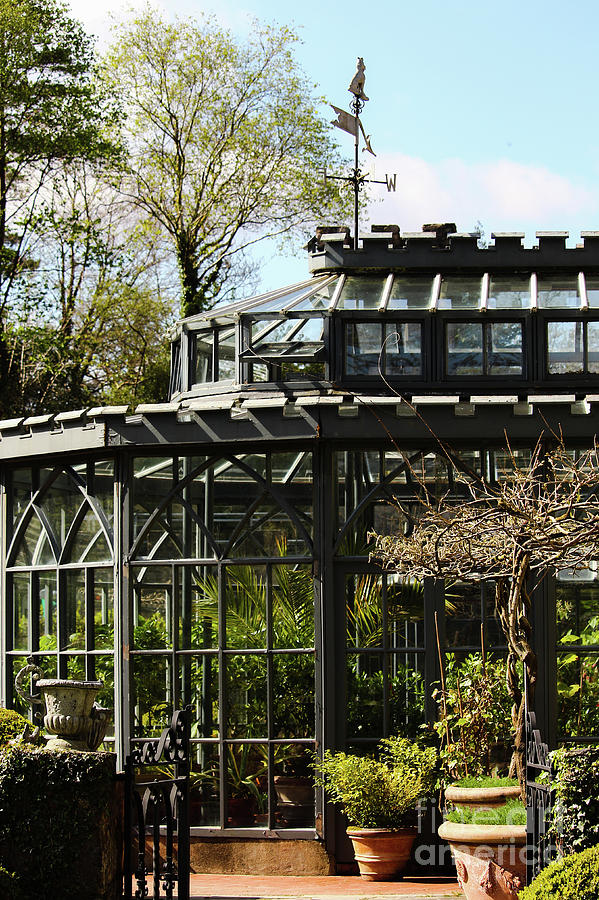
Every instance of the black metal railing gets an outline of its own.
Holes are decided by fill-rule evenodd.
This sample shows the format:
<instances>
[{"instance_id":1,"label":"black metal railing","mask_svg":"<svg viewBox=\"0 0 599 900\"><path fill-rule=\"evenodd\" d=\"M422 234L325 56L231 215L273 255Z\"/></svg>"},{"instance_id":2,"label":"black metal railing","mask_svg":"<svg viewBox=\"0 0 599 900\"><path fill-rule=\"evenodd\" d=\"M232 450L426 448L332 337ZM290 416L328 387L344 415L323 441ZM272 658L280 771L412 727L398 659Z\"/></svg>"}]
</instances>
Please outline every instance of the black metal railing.
<instances>
[{"instance_id":1,"label":"black metal railing","mask_svg":"<svg viewBox=\"0 0 599 900\"><path fill-rule=\"evenodd\" d=\"M542 739L536 724L535 712L527 712L526 723L527 746L526 751L526 792L527 814L527 884L555 857L555 849L549 833L549 817L553 806L552 769L549 747Z\"/></svg>"},{"instance_id":2,"label":"black metal railing","mask_svg":"<svg viewBox=\"0 0 599 900\"><path fill-rule=\"evenodd\" d=\"M123 900L140 900L149 896L148 878L151 877L152 900L172 899L176 883L178 900L189 900L189 761L190 709L174 712L170 727L164 730L159 738L150 739L134 747L126 762L125 771L124 848L123 864L124 882ZM150 767L155 770L150 775L160 775L151 781L143 781L144 770ZM137 885L133 894L133 881Z\"/></svg>"}]
</instances>

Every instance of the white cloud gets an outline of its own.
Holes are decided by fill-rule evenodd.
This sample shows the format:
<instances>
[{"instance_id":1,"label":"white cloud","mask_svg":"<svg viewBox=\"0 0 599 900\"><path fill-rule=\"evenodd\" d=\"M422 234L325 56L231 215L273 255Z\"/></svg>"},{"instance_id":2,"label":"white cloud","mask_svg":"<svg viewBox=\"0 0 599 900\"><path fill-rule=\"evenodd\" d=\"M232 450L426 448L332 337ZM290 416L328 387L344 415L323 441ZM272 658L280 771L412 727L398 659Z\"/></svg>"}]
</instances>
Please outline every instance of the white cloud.
<instances>
[{"instance_id":1,"label":"white cloud","mask_svg":"<svg viewBox=\"0 0 599 900\"><path fill-rule=\"evenodd\" d=\"M207 0L203 3L193 0L96 0L92 3L88 0L68 0L73 17L81 22L88 33L95 35L98 40L99 49L104 49L111 39L111 30L114 24L127 18L132 14L149 5L156 9L167 19L178 17L184 20L200 19L202 14L215 16L221 26L243 35L249 31L252 14L235 3L222 0Z\"/></svg>"},{"instance_id":2,"label":"white cloud","mask_svg":"<svg viewBox=\"0 0 599 900\"><path fill-rule=\"evenodd\" d=\"M544 167L524 164L505 159L473 164L457 159L448 159L435 164L419 158L390 153L377 159L375 172L378 179L388 173L397 172L397 193L387 193L384 187L371 191L375 200L370 211L370 221L397 222L404 231L419 230L423 222L455 221L459 230L469 230L480 219L492 230L567 229L571 223L584 230L599 218L599 182L592 182L586 185ZM377 203L377 195L383 198Z\"/></svg>"}]
</instances>

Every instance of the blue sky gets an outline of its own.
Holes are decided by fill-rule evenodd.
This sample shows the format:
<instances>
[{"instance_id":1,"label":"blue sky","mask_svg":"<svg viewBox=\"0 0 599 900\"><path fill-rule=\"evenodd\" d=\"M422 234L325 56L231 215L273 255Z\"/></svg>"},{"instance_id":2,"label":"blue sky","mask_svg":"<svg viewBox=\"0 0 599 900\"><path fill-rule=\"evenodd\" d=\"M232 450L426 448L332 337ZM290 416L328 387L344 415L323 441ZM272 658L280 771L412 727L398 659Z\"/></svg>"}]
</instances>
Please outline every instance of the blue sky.
<instances>
[{"instance_id":1,"label":"blue sky","mask_svg":"<svg viewBox=\"0 0 599 900\"><path fill-rule=\"evenodd\" d=\"M599 4L584 0L567 4L553 0L504 0L495 4L468 0L413 2L407 0L333 3L304 0L293 7L269 0L225 0L200 4L194 0L163 0L154 4L169 15L187 17L211 12L228 27L243 36L252 18L294 26L303 38L297 54L305 70L330 102L347 107L350 96L346 89L354 73L357 56L363 56L366 64L366 93L370 98L362 118L377 155L373 174L380 179L388 172L398 172L396 194L390 194L381 186L362 228L370 222L398 223L403 231L419 230L424 221L456 221L459 230L470 231L480 220L488 236L493 231L523 231L531 244L536 230L568 230L574 244L581 230L599 230L599 139L598 92ZM117 0L69 0L73 12L102 43L109 39L109 15L121 18L125 7ZM263 286L268 289L304 278L307 263L301 254L274 260L266 250ZM339 141L349 155L353 139L338 131ZM141 0L135 0L128 8L142 6Z\"/></svg>"}]
</instances>

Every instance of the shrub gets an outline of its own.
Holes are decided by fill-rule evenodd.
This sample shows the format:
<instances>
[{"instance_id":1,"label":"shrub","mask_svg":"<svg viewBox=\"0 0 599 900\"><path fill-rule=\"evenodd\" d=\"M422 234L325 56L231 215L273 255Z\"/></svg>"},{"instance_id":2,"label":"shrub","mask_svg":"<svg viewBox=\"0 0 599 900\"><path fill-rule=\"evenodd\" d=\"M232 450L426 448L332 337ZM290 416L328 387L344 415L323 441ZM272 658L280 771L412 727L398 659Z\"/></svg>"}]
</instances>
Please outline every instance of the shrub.
<instances>
[{"instance_id":1,"label":"shrub","mask_svg":"<svg viewBox=\"0 0 599 900\"><path fill-rule=\"evenodd\" d=\"M591 747L580 749L560 749L553 756L554 772L555 801L551 819L551 833L561 852L565 854L580 851L599 843L599 749Z\"/></svg>"},{"instance_id":2,"label":"shrub","mask_svg":"<svg viewBox=\"0 0 599 900\"><path fill-rule=\"evenodd\" d=\"M52 751L25 744L10 746L0 751L0 865L16 873L18 886L25 897L37 900L95 900L114 895L115 886L112 882L118 870L111 855L116 859L118 822L114 786L114 755L106 753L86 753L78 751ZM2 900L11 895L0 890Z\"/></svg>"},{"instance_id":3,"label":"shrub","mask_svg":"<svg viewBox=\"0 0 599 900\"><path fill-rule=\"evenodd\" d=\"M25 900L24 896L19 887L17 878L15 874L6 870L4 867L0 866L0 897L4 900Z\"/></svg>"},{"instance_id":4,"label":"shrub","mask_svg":"<svg viewBox=\"0 0 599 900\"><path fill-rule=\"evenodd\" d=\"M538 875L525 890L519 894L520 900L587 900L596 900L599 895L599 847L592 847L580 852L569 855L551 864Z\"/></svg>"},{"instance_id":5,"label":"shrub","mask_svg":"<svg viewBox=\"0 0 599 900\"><path fill-rule=\"evenodd\" d=\"M325 751L323 758L315 761L316 782L324 786L331 801L341 807L351 825L360 828L399 828L410 823L418 800L430 793L434 785L437 754L433 748L422 749L405 738L391 738L380 741L380 760L338 752Z\"/></svg>"},{"instance_id":6,"label":"shrub","mask_svg":"<svg viewBox=\"0 0 599 900\"><path fill-rule=\"evenodd\" d=\"M28 720L14 710L8 709L0 708L0 746L6 746L10 740L20 736L29 724Z\"/></svg>"}]
</instances>

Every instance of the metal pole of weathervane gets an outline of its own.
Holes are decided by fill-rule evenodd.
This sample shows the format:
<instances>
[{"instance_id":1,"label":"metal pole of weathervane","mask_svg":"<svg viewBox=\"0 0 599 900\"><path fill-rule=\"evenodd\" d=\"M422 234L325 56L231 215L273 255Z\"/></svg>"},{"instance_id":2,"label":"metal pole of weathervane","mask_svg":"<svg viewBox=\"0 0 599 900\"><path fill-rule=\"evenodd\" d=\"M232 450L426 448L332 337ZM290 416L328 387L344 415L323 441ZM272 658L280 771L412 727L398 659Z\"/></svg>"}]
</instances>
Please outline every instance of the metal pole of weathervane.
<instances>
[{"instance_id":1,"label":"metal pole of weathervane","mask_svg":"<svg viewBox=\"0 0 599 900\"><path fill-rule=\"evenodd\" d=\"M359 57L357 63L357 70L347 90L354 95L350 105L353 116L330 103L338 118L331 123L354 137L354 167L350 176L340 176L328 175L325 170L325 179L345 181L353 185L354 197L354 227L353 246L354 250L358 250L359 224L359 195L365 183L386 184L388 192L396 190L396 174L386 176L384 181L369 178L362 173L359 163L360 133L364 140L364 149L375 156L370 143L370 135L366 135L360 117L365 104L369 98L364 94L365 74L365 67L363 58Z\"/></svg>"}]
</instances>

